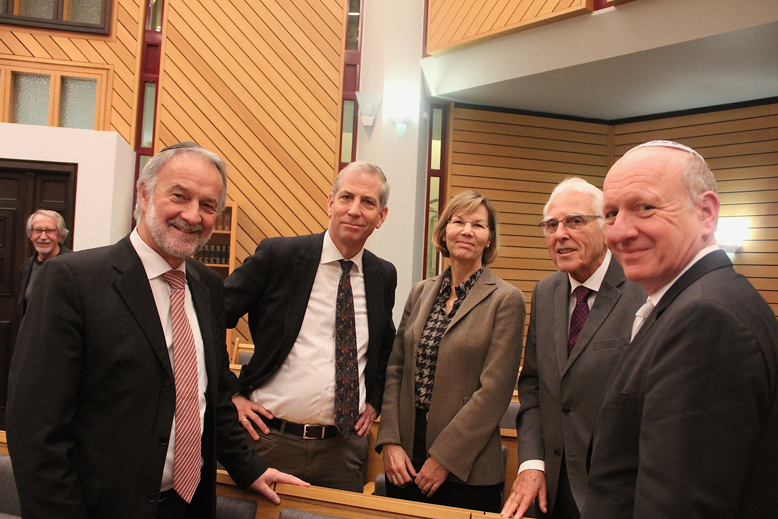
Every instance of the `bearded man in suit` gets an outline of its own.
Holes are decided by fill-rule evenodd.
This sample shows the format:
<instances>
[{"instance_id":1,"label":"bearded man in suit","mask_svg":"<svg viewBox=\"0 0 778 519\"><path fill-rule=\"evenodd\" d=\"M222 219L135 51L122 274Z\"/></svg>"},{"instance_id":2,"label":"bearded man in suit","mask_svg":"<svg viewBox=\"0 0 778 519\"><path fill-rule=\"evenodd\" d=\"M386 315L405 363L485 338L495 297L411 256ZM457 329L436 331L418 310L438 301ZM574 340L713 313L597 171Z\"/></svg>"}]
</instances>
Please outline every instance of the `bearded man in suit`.
<instances>
[{"instance_id":1,"label":"bearded man in suit","mask_svg":"<svg viewBox=\"0 0 778 519\"><path fill-rule=\"evenodd\" d=\"M544 210L541 225L549 253L559 271L539 282L533 292L530 322L523 365L518 384L520 408L517 418L519 473L503 509L503 515L521 517L535 498L543 518L578 519L586 498L586 457L595 420L606 382L629 343L632 317L647 295L639 285L626 280L622 268L605 245L602 212L602 191L582 179L573 177L565 180L554 189Z\"/></svg>"},{"instance_id":2,"label":"bearded man in suit","mask_svg":"<svg viewBox=\"0 0 778 519\"><path fill-rule=\"evenodd\" d=\"M369 430L381 408L387 365L396 331L392 319L397 274L394 266L364 248L368 237L384 223L388 210L389 184L379 167L362 161L347 165L336 178L326 204L330 223L324 232L306 236L267 238L260 242L256 250L225 282L227 326L232 327L248 312L250 330L256 351L234 384L234 400L252 445L268 463L317 485L362 493L363 469L367 461ZM354 342L341 341L341 331Z\"/></svg>"},{"instance_id":3,"label":"bearded man in suit","mask_svg":"<svg viewBox=\"0 0 778 519\"><path fill-rule=\"evenodd\" d=\"M269 468L247 447L231 398L224 326L223 286L219 275L189 257L208 241L226 196L226 165L221 158L193 143L183 143L163 150L149 161L138 179L137 229L115 245L49 258L42 266L19 335L17 350L11 365L7 419L7 437L23 516L27 519L59 517L149 519L215 518L217 457L240 486L250 487L276 502L280 501L269 485L275 482L302 484L298 479Z\"/></svg>"},{"instance_id":4,"label":"bearded man in suit","mask_svg":"<svg viewBox=\"0 0 778 519\"><path fill-rule=\"evenodd\" d=\"M653 141L633 148L614 164L604 182L605 239L629 278L642 286L650 296L636 314L632 343L620 362L606 390L593 435L587 500L582 516L586 519L664 518L669 519L778 518L778 378L778 322L772 309L744 276L736 273L729 258L714 239L720 204L714 176L702 156L691 148L669 141Z\"/></svg>"}]
</instances>

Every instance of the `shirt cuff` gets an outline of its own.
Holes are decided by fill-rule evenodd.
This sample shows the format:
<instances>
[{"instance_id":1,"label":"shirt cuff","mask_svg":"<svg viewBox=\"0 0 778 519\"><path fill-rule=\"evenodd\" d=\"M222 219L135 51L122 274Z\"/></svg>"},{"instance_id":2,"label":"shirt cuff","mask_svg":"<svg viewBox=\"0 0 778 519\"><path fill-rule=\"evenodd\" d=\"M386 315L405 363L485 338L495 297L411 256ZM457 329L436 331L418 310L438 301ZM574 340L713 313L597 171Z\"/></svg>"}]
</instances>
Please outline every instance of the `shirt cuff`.
<instances>
[{"instance_id":1,"label":"shirt cuff","mask_svg":"<svg viewBox=\"0 0 778 519\"><path fill-rule=\"evenodd\" d=\"M543 460L527 460L520 465L518 471L519 475L523 471L532 469L537 470L545 472L545 464Z\"/></svg>"}]
</instances>

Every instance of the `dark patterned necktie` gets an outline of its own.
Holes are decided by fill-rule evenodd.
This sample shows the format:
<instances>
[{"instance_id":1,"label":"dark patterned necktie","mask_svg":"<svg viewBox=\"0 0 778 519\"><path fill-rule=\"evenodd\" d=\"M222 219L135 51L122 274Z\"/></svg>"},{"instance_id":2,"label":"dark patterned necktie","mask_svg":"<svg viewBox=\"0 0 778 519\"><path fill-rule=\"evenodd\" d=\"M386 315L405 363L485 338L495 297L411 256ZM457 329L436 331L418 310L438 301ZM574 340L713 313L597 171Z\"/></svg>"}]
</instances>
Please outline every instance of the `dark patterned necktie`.
<instances>
[{"instance_id":1,"label":"dark patterned necktie","mask_svg":"<svg viewBox=\"0 0 778 519\"><path fill-rule=\"evenodd\" d=\"M342 435L347 436L353 432L359 413L359 382L357 358L356 333L353 297L350 279L350 273L353 262L346 260L340 260L342 271L338 287L336 303L336 381L335 404L335 424Z\"/></svg>"},{"instance_id":2,"label":"dark patterned necktie","mask_svg":"<svg viewBox=\"0 0 778 519\"><path fill-rule=\"evenodd\" d=\"M191 500L200 480L201 440L196 349L190 323L186 315L185 306L185 273L179 270L171 270L162 274L171 288L171 311L173 334L173 354L175 389L175 422L174 477L173 488L188 504Z\"/></svg>"},{"instance_id":3,"label":"dark patterned necktie","mask_svg":"<svg viewBox=\"0 0 778 519\"><path fill-rule=\"evenodd\" d=\"M588 298L592 290L582 285L573 290L576 297L576 304L571 316L569 331L568 352L569 357L575 345L586 320L589 314Z\"/></svg>"}]
</instances>

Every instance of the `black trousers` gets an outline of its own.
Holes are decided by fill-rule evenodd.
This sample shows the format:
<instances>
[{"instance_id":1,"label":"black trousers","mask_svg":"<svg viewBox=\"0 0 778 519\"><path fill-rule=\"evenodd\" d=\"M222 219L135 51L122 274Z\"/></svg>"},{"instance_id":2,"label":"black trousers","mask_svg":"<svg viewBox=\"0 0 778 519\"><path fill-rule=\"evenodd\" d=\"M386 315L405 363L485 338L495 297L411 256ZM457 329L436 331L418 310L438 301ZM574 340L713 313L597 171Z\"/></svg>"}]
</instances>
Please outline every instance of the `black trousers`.
<instances>
[{"instance_id":1,"label":"black trousers","mask_svg":"<svg viewBox=\"0 0 778 519\"><path fill-rule=\"evenodd\" d=\"M386 484L388 497L439 505L499 513L501 509L501 492L504 487L504 483L483 486L469 485L446 481L440 486L432 497L428 497L422 494L419 488L412 481L404 487L397 487L387 480ZM427 458L426 451L426 410L416 409L416 416L414 446L412 464L417 472L421 469Z\"/></svg>"}]
</instances>

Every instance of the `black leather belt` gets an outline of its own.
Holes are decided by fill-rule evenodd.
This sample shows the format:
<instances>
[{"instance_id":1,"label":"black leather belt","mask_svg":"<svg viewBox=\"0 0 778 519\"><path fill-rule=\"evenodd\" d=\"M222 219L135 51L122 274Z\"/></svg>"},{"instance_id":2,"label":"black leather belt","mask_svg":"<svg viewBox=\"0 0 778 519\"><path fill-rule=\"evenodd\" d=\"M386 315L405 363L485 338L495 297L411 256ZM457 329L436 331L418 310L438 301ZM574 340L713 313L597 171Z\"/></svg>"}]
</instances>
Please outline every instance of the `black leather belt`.
<instances>
[{"instance_id":1,"label":"black leather belt","mask_svg":"<svg viewBox=\"0 0 778 519\"><path fill-rule=\"evenodd\" d=\"M282 432L287 433L306 439L328 439L336 437L338 433L337 427L333 425L322 425L300 424L283 420L276 418L268 420L264 419L265 423L271 428Z\"/></svg>"}]
</instances>

